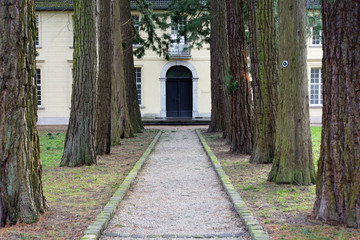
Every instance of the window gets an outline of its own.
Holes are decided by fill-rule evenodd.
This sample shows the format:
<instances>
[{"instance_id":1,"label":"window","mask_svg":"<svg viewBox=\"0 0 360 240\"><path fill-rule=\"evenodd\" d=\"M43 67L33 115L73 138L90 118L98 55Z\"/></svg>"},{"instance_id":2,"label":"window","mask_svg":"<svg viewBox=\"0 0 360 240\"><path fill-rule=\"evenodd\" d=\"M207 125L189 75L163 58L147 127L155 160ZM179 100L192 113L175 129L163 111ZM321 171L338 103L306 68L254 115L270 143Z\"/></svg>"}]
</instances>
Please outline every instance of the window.
<instances>
[{"instance_id":1,"label":"window","mask_svg":"<svg viewBox=\"0 0 360 240\"><path fill-rule=\"evenodd\" d=\"M72 33L73 36L72 41L72 46L71 44L70 48L74 48L75 46L75 18L73 14L71 17L72 31L73 35Z\"/></svg>"},{"instance_id":2,"label":"window","mask_svg":"<svg viewBox=\"0 0 360 240\"><path fill-rule=\"evenodd\" d=\"M139 23L140 19L139 16L134 15L133 17L132 15L132 20L134 28L134 29L136 32L134 33L135 37L133 41L133 45L135 45L139 44L139 42L136 35L138 35L140 32L140 27Z\"/></svg>"},{"instance_id":3,"label":"window","mask_svg":"<svg viewBox=\"0 0 360 240\"><path fill-rule=\"evenodd\" d=\"M186 16L182 16L178 18L180 19L174 20L176 19L171 19L171 35L170 35L172 42L170 46L170 55L173 56L190 56L190 49L188 45L186 43L186 35L184 32L186 24Z\"/></svg>"},{"instance_id":4,"label":"window","mask_svg":"<svg viewBox=\"0 0 360 240\"><path fill-rule=\"evenodd\" d=\"M186 16L183 16L179 18L178 21L176 21L173 19L171 19L171 39L173 40L177 40L181 41L178 43L182 44L185 44L185 36L180 35L180 33L179 32L184 30L186 23Z\"/></svg>"},{"instance_id":5,"label":"window","mask_svg":"<svg viewBox=\"0 0 360 240\"><path fill-rule=\"evenodd\" d=\"M139 16L133 15L132 18L133 25L137 33L139 33L139 23L140 19Z\"/></svg>"},{"instance_id":6,"label":"window","mask_svg":"<svg viewBox=\"0 0 360 240\"><path fill-rule=\"evenodd\" d=\"M314 29L313 28L312 41L312 45L322 45L322 31L320 30L319 29L316 33Z\"/></svg>"},{"instance_id":7,"label":"window","mask_svg":"<svg viewBox=\"0 0 360 240\"><path fill-rule=\"evenodd\" d=\"M135 69L136 83L137 90L138 100L139 105L142 105L142 94L141 92L142 88L141 90L142 84L142 77L141 68L136 67Z\"/></svg>"},{"instance_id":8,"label":"window","mask_svg":"<svg viewBox=\"0 0 360 240\"><path fill-rule=\"evenodd\" d=\"M41 106L41 96L42 98L41 91L41 71L40 69L36 69L36 76L37 92L37 105L40 106Z\"/></svg>"},{"instance_id":9,"label":"window","mask_svg":"<svg viewBox=\"0 0 360 240\"><path fill-rule=\"evenodd\" d=\"M35 43L36 47L39 47L40 45L39 30L39 17L40 16L36 15L36 32Z\"/></svg>"},{"instance_id":10,"label":"window","mask_svg":"<svg viewBox=\"0 0 360 240\"><path fill-rule=\"evenodd\" d=\"M311 69L310 78L310 105L317 105L321 106L322 104L322 84L321 73L321 69L317 68L313 68Z\"/></svg>"}]
</instances>

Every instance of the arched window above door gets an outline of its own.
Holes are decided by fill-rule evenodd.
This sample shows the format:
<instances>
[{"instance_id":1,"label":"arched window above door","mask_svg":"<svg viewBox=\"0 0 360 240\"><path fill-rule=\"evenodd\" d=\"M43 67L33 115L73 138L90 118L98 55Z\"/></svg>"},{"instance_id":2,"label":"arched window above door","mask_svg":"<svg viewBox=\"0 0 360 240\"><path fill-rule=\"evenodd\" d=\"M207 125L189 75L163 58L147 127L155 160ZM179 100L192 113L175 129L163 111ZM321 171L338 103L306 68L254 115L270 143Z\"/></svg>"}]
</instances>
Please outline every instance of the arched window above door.
<instances>
[{"instance_id":1,"label":"arched window above door","mask_svg":"<svg viewBox=\"0 0 360 240\"><path fill-rule=\"evenodd\" d=\"M187 68L183 66L173 66L167 71L166 76L168 78L192 78L192 72Z\"/></svg>"}]
</instances>

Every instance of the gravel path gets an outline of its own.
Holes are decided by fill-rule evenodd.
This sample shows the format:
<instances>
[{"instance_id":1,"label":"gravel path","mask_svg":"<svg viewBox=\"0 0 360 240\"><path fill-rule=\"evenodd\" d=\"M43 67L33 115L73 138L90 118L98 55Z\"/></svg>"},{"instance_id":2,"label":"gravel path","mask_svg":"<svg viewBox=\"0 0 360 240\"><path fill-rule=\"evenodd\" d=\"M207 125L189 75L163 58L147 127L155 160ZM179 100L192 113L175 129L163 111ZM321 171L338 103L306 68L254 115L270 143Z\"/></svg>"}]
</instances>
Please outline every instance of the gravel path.
<instances>
[{"instance_id":1,"label":"gravel path","mask_svg":"<svg viewBox=\"0 0 360 240\"><path fill-rule=\"evenodd\" d=\"M209 238L232 239L249 239L249 236L236 213L232 210L232 206L217 177L193 129L189 128L174 127L166 129L127 195L121 203L115 215L100 239L127 239L131 238L150 239L205 239Z\"/></svg>"}]
</instances>

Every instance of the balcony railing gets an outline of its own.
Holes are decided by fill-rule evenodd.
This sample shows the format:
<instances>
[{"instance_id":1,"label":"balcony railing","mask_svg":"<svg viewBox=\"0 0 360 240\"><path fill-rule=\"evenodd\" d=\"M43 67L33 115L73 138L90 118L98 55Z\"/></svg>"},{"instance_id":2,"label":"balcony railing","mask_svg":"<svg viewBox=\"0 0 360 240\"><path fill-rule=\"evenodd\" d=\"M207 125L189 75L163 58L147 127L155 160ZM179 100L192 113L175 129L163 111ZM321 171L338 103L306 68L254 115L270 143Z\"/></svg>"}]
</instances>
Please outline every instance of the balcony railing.
<instances>
[{"instance_id":1,"label":"balcony railing","mask_svg":"<svg viewBox=\"0 0 360 240\"><path fill-rule=\"evenodd\" d=\"M187 44L184 44L172 43L170 47L170 57L174 59L175 58L179 58L184 59L191 58L190 48L189 48Z\"/></svg>"}]
</instances>

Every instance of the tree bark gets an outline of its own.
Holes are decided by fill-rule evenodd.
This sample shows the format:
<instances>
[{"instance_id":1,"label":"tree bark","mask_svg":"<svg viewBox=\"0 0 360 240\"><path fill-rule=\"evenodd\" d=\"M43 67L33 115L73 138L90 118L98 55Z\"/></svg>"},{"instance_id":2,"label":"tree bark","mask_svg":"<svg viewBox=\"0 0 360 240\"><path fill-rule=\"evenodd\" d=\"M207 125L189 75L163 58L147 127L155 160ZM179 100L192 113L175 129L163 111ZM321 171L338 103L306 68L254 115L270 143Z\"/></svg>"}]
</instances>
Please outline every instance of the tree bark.
<instances>
[{"instance_id":1,"label":"tree bark","mask_svg":"<svg viewBox=\"0 0 360 240\"><path fill-rule=\"evenodd\" d=\"M129 116L128 106L126 100L126 87L124 75L124 57L123 52L122 41L120 13L120 0L114 0L113 7L113 23L112 28L113 30L114 52L112 70L112 90L111 97L112 101L111 110L111 140L113 145L120 144L121 137L133 137L133 132Z\"/></svg>"},{"instance_id":2,"label":"tree bark","mask_svg":"<svg viewBox=\"0 0 360 240\"><path fill-rule=\"evenodd\" d=\"M320 155L316 184L316 199L314 207L314 213L316 217L329 223L338 223L353 227L360 227L360 174L359 170L360 164L360 46L360 1L343 1L337 0L335 1L323 1L322 15L323 25L323 64L322 68L323 86L323 102L322 135Z\"/></svg>"},{"instance_id":3,"label":"tree bark","mask_svg":"<svg viewBox=\"0 0 360 240\"><path fill-rule=\"evenodd\" d=\"M35 30L34 1L12 1L0 0L0 34L1 38L0 45L0 167L0 226L4 228L5 224L13 225L20 221L31 223L37 221L40 213L44 210L45 201L41 181L42 173L37 126L37 103L35 73Z\"/></svg>"},{"instance_id":4,"label":"tree bark","mask_svg":"<svg viewBox=\"0 0 360 240\"><path fill-rule=\"evenodd\" d=\"M131 15L130 0L120 0L120 17L122 33L122 38L124 59L123 64L124 70L124 74L126 86L126 98L129 114L130 121L134 132L142 132L143 127L139 105L137 92L135 71L134 67L133 46L134 30Z\"/></svg>"},{"instance_id":5,"label":"tree bark","mask_svg":"<svg viewBox=\"0 0 360 240\"><path fill-rule=\"evenodd\" d=\"M254 102L254 147L250 161L253 163L272 163L274 157L276 134L276 114L278 71L278 49L276 39L275 9L273 1L261 0L248 0L249 23L250 45L251 62Z\"/></svg>"},{"instance_id":6,"label":"tree bark","mask_svg":"<svg viewBox=\"0 0 360 240\"><path fill-rule=\"evenodd\" d=\"M101 0L99 3L99 45L99 68L97 86L97 96L96 119L96 154L110 154L111 142L111 82L113 55L112 26L111 16L112 0Z\"/></svg>"},{"instance_id":7,"label":"tree bark","mask_svg":"<svg viewBox=\"0 0 360 240\"><path fill-rule=\"evenodd\" d=\"M71 109L69 124L66 135L64 151L60 166L67 166L71 167L96 164L95 145L95 123L96 85L96 73L97 65L95 15L95 1L74 0L74 35L75 43L74 54L73 83Z\"/></svg>"},{"instance_id":8,"label":"tree bark","mask_svg":"<svg viewBox=\"0 0 360 240\"><path fill-rule=\"evenodd\" d=\"M228 104L228 101L223 82L229 68L228 42L227 41L226 12L226 4L225 0L211 0L211 35L210 39L211 69L211 100L212 104L211 115L211 122L208 129L208 132L212 132L225 131L226 127L226 113L225 109Z\"/></svg>"},{"instance_id":9,"label":"tree bark","mask_svg":"<svg viewBox=\"0 0 360 240\"><path fill-rule=\"evenodd\" d=\"M259 6L259 1L255 0L247 0L247 6L249 37L249 53L251 61L251 75L252 81L251 83L253 95L254 111L254 115L253 138L255 145L258 139L259 131L259 124L261 112L263 108L262 95L261 89L260 68L259 50L260 45L258 41L259 37L258 21L259 21L257 14L256 16L256 11ZM254 144L253 152L254 153L256 149Z\"/></svg>"},{"instance_id":10,"label":"tree bark","mask_svg":"<svg viewBox=\"0 0 360 240\"><path fill-rule=\"evenodd\" d=\"M253 107L249 73L248 71L244 21L242 8L243 4L243 0L226 0L227 10L228 45L229 49L230 72L231 76L228 77L226 81L226 87L230 97L230 128L227 132L230 142L230 147L232 152L247 154L252 153L253 139L253 129L252 125L253 117Z\"/></svg>"},{"instance_id":11,"label":"tree bark","mask_svg":"<svg viewBox=\"0 0 360 240\"><path fill-rule=\"evenodd\" d=\"M279 0L279 28L280 50L280 58L282 65L280 72L279 85L279 97L277 121L276 135L275 153L273 165L269 177L269 181L273 181L277 183L304 185L309 185L314 183L314 166L312 154L312 147L309 118L309 98L306 65L306 41L305 16L306 18L305 0Z\"/></svg>"}]
</instances>

